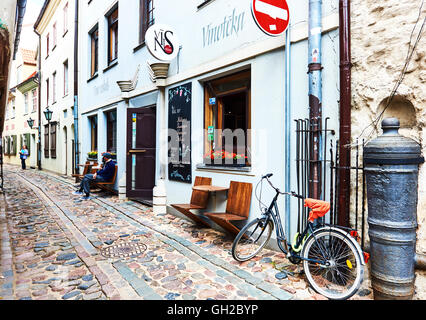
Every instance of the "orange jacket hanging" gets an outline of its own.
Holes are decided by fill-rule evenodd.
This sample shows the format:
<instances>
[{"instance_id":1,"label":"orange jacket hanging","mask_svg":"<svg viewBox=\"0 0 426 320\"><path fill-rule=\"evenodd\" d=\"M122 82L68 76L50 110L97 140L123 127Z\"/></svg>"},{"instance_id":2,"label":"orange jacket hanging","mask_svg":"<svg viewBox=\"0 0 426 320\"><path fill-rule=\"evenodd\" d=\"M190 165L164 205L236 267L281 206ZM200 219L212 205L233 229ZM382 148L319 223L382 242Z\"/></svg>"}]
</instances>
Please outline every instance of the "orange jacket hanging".
<instances>
[{"instance_id":1,"label":"orange jacket hanging","mask_svg":"<svg viewBox=\"0 0 426 320\"><path fill-rule=\"evenodd\" d=\"M304 206L312 209L309 214L309 221L312 222L316 219L320 217L323 217L330 209L330 204L326 201L309 198L304 199Z\"/></svg>"}]
</instances>

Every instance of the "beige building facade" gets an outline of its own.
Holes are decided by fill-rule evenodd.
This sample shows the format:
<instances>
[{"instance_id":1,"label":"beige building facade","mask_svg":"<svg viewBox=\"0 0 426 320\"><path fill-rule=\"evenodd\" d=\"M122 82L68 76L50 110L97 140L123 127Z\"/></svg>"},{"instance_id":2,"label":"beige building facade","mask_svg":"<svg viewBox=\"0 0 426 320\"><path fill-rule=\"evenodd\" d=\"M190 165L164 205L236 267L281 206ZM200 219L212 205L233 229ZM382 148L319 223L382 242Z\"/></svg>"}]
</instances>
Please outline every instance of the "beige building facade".
<instances>
[{"instance_id":1,"label":"beige building facade","mask_svg":"<svg viewBox=\"0 0 426 320\"><path fill-rule=\"evenodd\" d=\"M40 81L39 88L40 92L41 126L41 159L42 169L66 175L72 175L73 164L74 119L73 115L74 99L73 89L74 77L74 14L75 2L71 0L56 0L52 1L45 1L34 27L35 32L40 36ZM50 121L46 120L44 113L47 108L53 113Z\"/></svg>"},{"instance_id":2,"label":"beige building facade","mask_svg":"<svg viewBox=\"0 0 426 320\"><path fill-rule=\"evenodd\" d=\"M394 0L388 1L356 0L351 2L351 35L352 67L352 108L351 112L352 124L352 143L356 144L357 138L367 142L381 134L381 120L386 117L398 117L401 125L399 133L415 140L421 145L422 155L426 156L426 39L422 27L426 14L426 4L422 4L422 0ZM422 164L419 169L418 202L417 215L418 223L416 252L426 254L426 165ZM415 298L420 299L426 299L426 271L416 271ZM370 125L383 111L383 116L377 122L377 127ZM355 152L352 152L352 164L355 165ZM352 199L356 196L352 193Z\"/></svg>"},{"instance_id":3,"label":"beige building facade","mask_svg":"<svg viewBox=\"0 0 426 320\"><path fill-rule=\"evenodd\" d=\"M30 167L36 167L37 161L37 134L38 110L38 87L36 60L36 50L19 49L17 53L16 58L12 63L10 85L8 100L6 107L3 135L3 143L4 163L21 164L19 153L23 145L27 145L29 152L29 156L25 164ZM34 120L33 128L30 128L28 121L30 118Z\"/></svg>"}]
</instances>

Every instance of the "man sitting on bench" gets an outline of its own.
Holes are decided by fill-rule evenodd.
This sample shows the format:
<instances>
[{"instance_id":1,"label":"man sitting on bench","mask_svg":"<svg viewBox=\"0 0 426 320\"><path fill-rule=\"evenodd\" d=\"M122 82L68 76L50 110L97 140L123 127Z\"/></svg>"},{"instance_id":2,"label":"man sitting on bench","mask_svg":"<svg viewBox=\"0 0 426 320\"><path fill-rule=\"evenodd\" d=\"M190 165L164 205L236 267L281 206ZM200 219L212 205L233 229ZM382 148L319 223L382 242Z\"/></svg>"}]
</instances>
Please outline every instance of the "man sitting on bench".
<instances>
[{"instance_id":1,"label":"man sitting on bench","mask_svg":"<svg viewBox=\"0 0 426 320\"><path fill-rule=\"evenodd\" d=\"M104 165L102 169L93 174L86 174L82 180L80 184L79 189L72 194L77 195L85 195L80 200L90 200L90 184L93 182L106 182L110 181L113 177L115 169L115 163L112 159L111 153L103 153L102 158Z\"/></svg>"}]
</instances>

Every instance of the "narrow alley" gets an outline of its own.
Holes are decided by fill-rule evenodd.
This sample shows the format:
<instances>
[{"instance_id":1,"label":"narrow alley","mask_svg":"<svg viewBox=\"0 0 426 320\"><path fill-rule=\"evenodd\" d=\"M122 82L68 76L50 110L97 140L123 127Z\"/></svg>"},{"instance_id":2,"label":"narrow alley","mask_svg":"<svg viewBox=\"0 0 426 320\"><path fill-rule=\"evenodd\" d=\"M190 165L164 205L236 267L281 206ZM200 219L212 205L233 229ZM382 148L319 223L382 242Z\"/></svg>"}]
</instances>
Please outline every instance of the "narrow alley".
<instances>
[{"instance_id":1,"label":"narrow alley","mask_svg":"<svg viewBox=\"0 0 426 320\"><path fill-rule=\"evenodd\" d=\"M155 216L150 207L131 201L121 201L115 196L101 192L93 193L93 200L83 201L72 195L75 182L70 178L31 169L24 171L15 166L5 165L5 191L0 202L1 258L0 299L11 300L129 300L144 299L167 300L290 300L326 299L309 288L300 272L303 268L291 264L282 253L266 250L256 258L241 264L235 261L230 254L233 237L210 228L200 228L188 221L168 214ZM362 289L352 299L372 299L372 290L367 287L369 281L365 278Z\"/></svg>"}]
</instances>

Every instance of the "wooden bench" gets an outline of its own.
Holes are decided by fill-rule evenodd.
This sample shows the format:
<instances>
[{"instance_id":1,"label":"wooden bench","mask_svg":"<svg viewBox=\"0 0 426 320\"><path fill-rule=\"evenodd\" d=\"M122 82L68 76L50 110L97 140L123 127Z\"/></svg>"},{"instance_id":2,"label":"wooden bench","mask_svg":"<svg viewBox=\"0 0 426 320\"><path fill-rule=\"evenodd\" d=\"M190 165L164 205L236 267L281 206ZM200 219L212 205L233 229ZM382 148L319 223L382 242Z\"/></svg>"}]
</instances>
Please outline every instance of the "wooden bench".
<instances>
[{"instance_id":1,"label":"wooden bench","mask_svg":"<svg viewBox=\"0 0 426 320\"><path fill-rule=\"evenodd\" d=\"M252 189L252 184L250 183L231 181L230 183L230 187L228 191L228 196L226 208L226 212L222 213L205 213L204 215L206 216L223 228L228 231L236 235L240 230L230 221L238 221L247 220L248 218L251 203Z\"/></svg>"},{"instance_id":2,"label":"wooden bench","mask_svg":"<svg viewBox=\"0 0 426 320\"><path fill-rule=\"evenodd\" d=\"M197 215L191 212L190 210L195 209L206 209L207 205L209 193L210 192L204 191L193 190L192 192L191 199L189 204L172 204L171 206L198 224L202 224L206 226L211 227L207 222L202 219ZM213 179L206 177L201 177L197 176L194 182L194 186L207 185L211 185Z\"/></svg>"},{"instance_id":3,"label":"wooden bench","mask_svg":"<svg viewBox=\"0 0 426 320\"><path fill-rule=\"evenodd\" d=\"M111 180L106 182L93 182L93 186L111 192L115 194L118 192L112 188L115 184L116 178L117 176L118 166L119 165L115 164L114 172L113 176Z\"/></svg>"},{"instance_id":4,"label":"wooden bench","mask_svg":"<svg viewBox=\"0 0 426 320\"><path fill-rule=\"evenodd\" d=\"M98 162L96 161L89 161L88 159L84 165L83 173L81 174L72 174L72 177L75 177L77 182L83 179L84 175L91 173L92 173L92 167L94 167L98 165Z\"/></svg>"}]
</instances>

